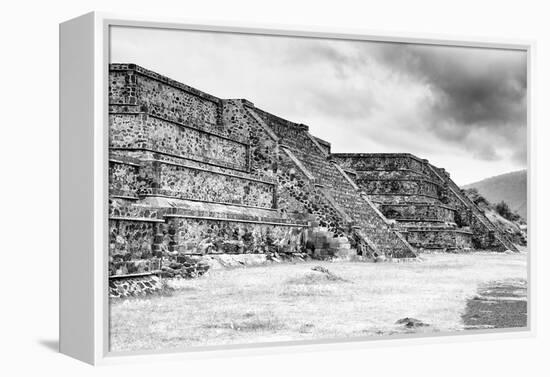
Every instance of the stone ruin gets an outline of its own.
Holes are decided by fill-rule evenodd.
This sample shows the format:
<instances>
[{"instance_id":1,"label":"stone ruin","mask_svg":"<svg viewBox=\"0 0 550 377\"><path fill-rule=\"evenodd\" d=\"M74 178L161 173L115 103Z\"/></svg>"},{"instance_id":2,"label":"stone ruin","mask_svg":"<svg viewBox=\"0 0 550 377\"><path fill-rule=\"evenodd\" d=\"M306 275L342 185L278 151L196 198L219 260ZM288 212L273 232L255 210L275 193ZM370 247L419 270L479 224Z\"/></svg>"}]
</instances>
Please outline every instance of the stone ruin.
<instances>
[{"instance_id":1,"label":"stone ruin","mask_svg":"<svg viewBox=\"0 0 550 377\"><path fill-rule=\"evenodd\" d=\"M112 288L122 285L119 279L162 273L187 277L200 276L213 263L226 264L289 258L332 258L394 259L413 258L425 251L465 251L474 249L517 250L504 233L489 221L481 210L462 193L446 171L410 154L354 154L332 153L330 143L310 135L308 126L283 119L258 108L246 99L221 99L132 64L111 64L109 78L109 270Z\"/></svg>"}]
</instances>

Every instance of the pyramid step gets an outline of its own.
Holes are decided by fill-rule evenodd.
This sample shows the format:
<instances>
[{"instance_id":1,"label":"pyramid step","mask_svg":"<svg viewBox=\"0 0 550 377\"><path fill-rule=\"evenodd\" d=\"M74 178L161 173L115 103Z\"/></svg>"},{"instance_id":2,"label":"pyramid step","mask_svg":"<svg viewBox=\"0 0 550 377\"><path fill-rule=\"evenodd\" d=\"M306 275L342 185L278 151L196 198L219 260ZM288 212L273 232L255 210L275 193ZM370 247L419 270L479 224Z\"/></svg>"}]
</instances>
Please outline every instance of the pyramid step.
<instances>
[{"instance_id":1,"label":"pyramid step","mask_svg":"<svg viewBox=\"0 0 550 377\"><path fill-rule=\"evenodd\" d=\"M455 209L444 204L432 203L422 203L408 202L406 203L397 203L391 204L387 203L379 205L380 210L387 218L399 221L430 221L453 222L455 221Z\"/></svg>"},{"instance_id":2,"label":"pyramid step","mask_svg":"<svg viewBox=\"0 0 550 377\"><path fill-rule=\"evenodd\" d=\"M438 229L456 229L457 227L456 223L452 222L445 222L440 220L426 219L417 220L405 219L395 219L401 228L410 228L433 229L431 228Z\"/></svg>"},{"instance_id":3,"label":"pyramid step","mask_svg":"<svg viewBox=\"0 0 550 377\"><path fill-rule=\"evenodd\" d=\"M331 257L335 256L338 257L350 254L356 254L355 250L351 248L351 245L347 237L335 237L334 233L322 228L316 228L308 232L308 242L313 248L312 256L317 257Z\"/></svg>"},{"instance_id":4,"label":"pyramid step","mask_svg":"<svg viewBox=\"0 0 550 377\"><path fill-rule=\"evenodd\" d=\"M473 247L472 239L473 235L470 231L456 229L432 228L414 229L408 228L404 233L405 237L410 244L420 250L467 250Z\"/></svg>"}]
</instances>

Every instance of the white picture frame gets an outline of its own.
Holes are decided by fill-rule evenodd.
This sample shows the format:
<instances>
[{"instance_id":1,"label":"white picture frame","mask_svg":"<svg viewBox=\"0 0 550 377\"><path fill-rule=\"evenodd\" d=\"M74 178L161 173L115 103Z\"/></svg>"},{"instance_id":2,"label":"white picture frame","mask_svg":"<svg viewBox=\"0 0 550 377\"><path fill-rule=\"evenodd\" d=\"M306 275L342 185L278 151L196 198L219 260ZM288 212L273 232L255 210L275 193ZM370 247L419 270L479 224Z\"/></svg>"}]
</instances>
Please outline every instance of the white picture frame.
<instances>
[{"instance_id":1,"label":"white picture frame","mask_svg":"<svg viewBox=\"0 0 550 377\"><path fill-rule=\"evenodd\" d=\"M390 343L399 345L454 341L468 341L480 339L502 339L514 337L530 337L535 335L534 269L536 250L533 164L535 131L532 122L533 65L534 41L487 40L482 38L470 39L414 34L380 33L355 30L259 25L201 23L168 19L148 18L92 12L60 24L60 352L91 364L106 364L136 361L212 357L319 350L375 347ZM464 334L406 338L395 337L376 339L358 338L330 342L312 341L189 349L170 352L110 353L108 349L108 275L107 271L108 253L107 221L108 191L108 97L109 29L113 26L131 26L188 30L217 31L292 36L464 46L526 50L528 58L528 104L527 121L528 143L528 205L529 239L528 327L517 331L511 330L504 332L486 331Z\"/></svg>"}]
</instances>

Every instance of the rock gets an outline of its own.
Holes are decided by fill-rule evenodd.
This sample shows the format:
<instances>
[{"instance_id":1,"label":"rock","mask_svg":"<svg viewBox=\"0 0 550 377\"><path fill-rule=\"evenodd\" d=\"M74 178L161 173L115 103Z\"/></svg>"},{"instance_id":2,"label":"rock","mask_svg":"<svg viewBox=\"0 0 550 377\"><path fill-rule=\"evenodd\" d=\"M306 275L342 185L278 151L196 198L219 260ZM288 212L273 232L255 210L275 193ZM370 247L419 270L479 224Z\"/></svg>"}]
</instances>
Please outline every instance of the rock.
<instances>
[{"instance_id":1,"label":"rock","mask_svg":"<svg viewBox=\"0 0 550 377\"><path fill-rule=\"evenodd\" d=\"M173 263L170 263L169 267L172 269L177 270L182 268L184 264L176 262L171 262Z\"/></svg>"},{"instance_id":2,"label":"rock","mask_svg":"<svg viewBox=\"0 0 550 377\"><path fill-rule=\"evenodd\" d=\"M224 268L222 264L214 257L211 257L211 256L204 260L204 262L208 264L209 268L213 270L219 270Z\"/></svg>"},{"instance_id":3,"label":"rock","mask_svg":"<svg viewBox=\"0 0 550 377\"><path fill-rule=\"evenodd\" d=\"M384 262L388 259L384 256L386 255L379 255L374 258L374 261L378 263L379 262Z\"/></svg>"},{"instance_id":4,"label":"rock","mask_svg":"<svg viewBox=\"0 0 550 377\"><path fill-rule=\"evenodd\" d=\"M227 268L236 267L241 265L239 262L235 260L234 256L230 256L225 254L220 254L222 255L217 255L214 257L217 262L223 267Z\"/></svg>"},{"instance_id":5,"label":"rock","mask_svg":"<svg viewBox=\"0 0 550 377\"><path fill-rule=\"evenodd\" d=\"M395 323L398 324L403 325L408 328L412 328L425 327L430 326L420 320L413 318L406 317L404 318L400 319Z\"/></svg>"},{"instance_id":6,"label":"rock","mask_svg":"<svg viewBox=\"0 0 550 377\"><path fill-rule=\"evenodd\" d=\"M311 270L327 274L331 274L329 270L327 268L320 266L315 266L311 268Z\"/></svg>"},{"instance_id":7,"label":"rock","mask_svg":"<svg viewBox=\"0 0 550 377\"><path fill-rule=\"evenodd\" d=\"M334 274L326 268L321 266L315 266L311 268L311 270L322 273L323 274L328 278L326 279L333 281L337 281L348 282L348 280L342 278Z\"/></svg>"},{"instance_id":8,"label":"rock","mask_svg":"<svg viewBox=\"0 0 550 377\"><path fill-rule=\"evenodd\" d=\"M165 278L171 278L175 276L176 276L176 274L172 272L166 271L162 271L161 274L162 277Z\"/></svg>"},{"instance_id":9,"label":"rock","mask_svg":"<svg viewBox=\"0 0 550 377\"><path fill-rule=\"evenodd\" d=\"M252 254L246 255L245 253L244 261L245 265L247 265L252 266L265 264L267 261L267 256L264 254Z\"/></svg>"},{"instance_id":10,"label":"rock","mask_svg":"<svg viewBox=\"0 0 550 377\"><path fill-rule=\"evenodd\" d=\"M129 278L113 280L109 282L110 287L109 291L110 297L122 298L134 296L138 297L161 292L162 290L162 284L160 279L156 276L145 276L143 277Z\"/></svg>"}]
</instances>

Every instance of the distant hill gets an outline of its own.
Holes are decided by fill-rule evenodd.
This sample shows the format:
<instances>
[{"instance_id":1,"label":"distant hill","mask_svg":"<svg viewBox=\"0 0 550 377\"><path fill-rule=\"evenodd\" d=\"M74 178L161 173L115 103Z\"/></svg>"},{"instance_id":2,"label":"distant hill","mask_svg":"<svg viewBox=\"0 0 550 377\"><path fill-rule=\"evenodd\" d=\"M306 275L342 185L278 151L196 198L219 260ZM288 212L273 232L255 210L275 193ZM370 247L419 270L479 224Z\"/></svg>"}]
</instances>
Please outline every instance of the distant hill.
<instances>
[{"instance_id":1,"label":"distant hill","mask_svg":"<svg viewBox=\"0 0 550 377\"><path fill-rule=\"evenodd\" d=\"M480 194L492 203L498 203L502 201L506 202L512 210L516 212L526 220L527 220L527 170L521 170L492 177L473 183L463 186L462 189L476 188Z\"/></svg>"}]
</instances>

